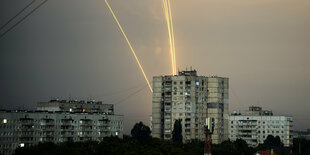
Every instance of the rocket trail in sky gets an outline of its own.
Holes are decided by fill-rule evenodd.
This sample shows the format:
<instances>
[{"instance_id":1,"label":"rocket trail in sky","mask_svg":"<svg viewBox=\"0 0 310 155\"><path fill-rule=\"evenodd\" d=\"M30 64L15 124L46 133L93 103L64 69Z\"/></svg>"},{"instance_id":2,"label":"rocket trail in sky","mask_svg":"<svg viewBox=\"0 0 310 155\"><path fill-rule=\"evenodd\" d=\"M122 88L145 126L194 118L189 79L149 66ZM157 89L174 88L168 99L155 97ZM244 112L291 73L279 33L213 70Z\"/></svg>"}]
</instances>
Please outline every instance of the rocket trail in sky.
<instances>
[{"instance_id":1,"label":"rocket trail in sky","mask_svg":"<svg viewBox=\"0 0 310 155\"><path fill-rule=\"evenodd\" d=\"M176 57L174 37L173 21L172 18L171 7L170 0L163 0L163 5L164 13L167 25L169 39L170 47L171 60L172 70L172 74L175 75L176 75L177 70L176 69Z\"/></svg>"},{"instance_id":2,"label":"rocket trail in sky","mask_svg":"<svg viewBox=\"0 0 310 155\"><path fill-rule=\"evenodd\" d=\"M131 44L124 31L118 20L109 4L107 1L108 0L105 0L106 4L108 7L115 20L118 25L118 26L127 42L130 49L140 69L148 85L151 92L153 92L152 88L150 84L149 80L148 80L143 68L142 67L142 66Z\"/></svg>"}]
</instances>

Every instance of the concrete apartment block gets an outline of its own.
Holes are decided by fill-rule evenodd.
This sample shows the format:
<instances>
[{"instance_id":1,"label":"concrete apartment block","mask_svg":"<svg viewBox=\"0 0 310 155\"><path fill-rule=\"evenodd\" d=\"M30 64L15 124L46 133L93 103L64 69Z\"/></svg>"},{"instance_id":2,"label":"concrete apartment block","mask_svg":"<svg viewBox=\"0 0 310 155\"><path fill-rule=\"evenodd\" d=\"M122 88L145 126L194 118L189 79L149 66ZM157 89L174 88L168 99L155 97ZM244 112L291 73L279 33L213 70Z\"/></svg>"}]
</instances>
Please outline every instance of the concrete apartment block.
<instances>
[{"instance_id":1,"label":"concrete apartment block","mask_svg":"<svg viewBox=\"0 0 310 155\"><path fill-rule=\"evenodd\" d=\"M204 140L204 127L206 118L211 117L215 119L215 130L212 136L212 142L216 144L228 139L228 106L229 102L228 89L228 78L214 76L210 77L202 76L198 76L195 70L189 71L182 71L177 75L171 76L173 75L159 76L153 77L153 92L152 115L152 136L166 140L172 140L172 135L173 127L175 120L180 119L182 120L182 133L184 142L188 142L194 139Z\"/></svg>"}]
</instances>

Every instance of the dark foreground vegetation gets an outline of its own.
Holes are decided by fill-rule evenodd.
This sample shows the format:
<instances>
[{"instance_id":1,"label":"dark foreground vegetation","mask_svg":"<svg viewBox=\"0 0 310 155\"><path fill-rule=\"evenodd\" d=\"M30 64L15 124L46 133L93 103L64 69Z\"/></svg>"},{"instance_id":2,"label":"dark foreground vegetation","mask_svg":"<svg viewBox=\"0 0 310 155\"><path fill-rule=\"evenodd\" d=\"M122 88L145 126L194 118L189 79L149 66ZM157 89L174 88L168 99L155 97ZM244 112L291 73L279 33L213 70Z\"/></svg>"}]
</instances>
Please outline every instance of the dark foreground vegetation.
<instances>
[{"instance_id":1,"label":"dark foreground vegetation","mask_svg":"<svg viewBox=\"0 0 310 155\"><path fill-rule=\"evenodd\" d=\"M203 151L204 143L194 139L191 143L181 144L182 138L173 138L173 141L162 141L159 139L151 137L149 128L140 122L135 125L131 132L131 136L125 136L121 139L114 137L109 137L103 138L101 142L92 141L84 142L67 142L55 144L53 143L41 143L35 146L23 148L19 148L15 151L17 155L25 155L29 154L34 155L65 155L69 154L80 155L99 155L103 154L108 155L110 154L115 155L121 154L128 155L151 154L175 155L179 154L194 155L202 155ZM294 139L294 144L293 148L285 148L278 137L268 136L264 143L256 148L248 147L247 143L243 140L239 139L233 142L229 141L226 141L218 145L212 145L212 155L252 155L259 150L264 150L273 149L278 155L295 154L299 154L308 155L310 154L310 141L303 139ZM175 131L173 137L179 136L180 132Z\"/></svg>"}]
</instances>

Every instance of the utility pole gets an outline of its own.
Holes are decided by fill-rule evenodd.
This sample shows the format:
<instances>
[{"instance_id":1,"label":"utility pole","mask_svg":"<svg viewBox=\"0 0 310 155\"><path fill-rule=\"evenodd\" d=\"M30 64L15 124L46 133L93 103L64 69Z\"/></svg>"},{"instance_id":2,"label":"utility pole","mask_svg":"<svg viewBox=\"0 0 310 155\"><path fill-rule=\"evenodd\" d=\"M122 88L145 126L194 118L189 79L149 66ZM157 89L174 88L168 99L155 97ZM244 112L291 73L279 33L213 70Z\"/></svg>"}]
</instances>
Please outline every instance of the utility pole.
<instances>
[{"instance_id":1,"label":"utility pole","mask_svg":"<svg viewBox=\"0 0 310 155\"><path fill-rule=\"evenodd\" d=\"M211 150L212 139L211 138L211 133L207 126L204 126L205 130L204 132L205 136L204 149L204 155L212 155Z\"/></svg>"},{"instance_id":2,"label":"utility pole","mask_svg":"<svg viewBox=\"0 0 310 155\"><path fill-rule=\"evenodd\" d=\"M301 145L300 140L302 139L299 139L299 154L301 154Z\"/></svg>"},{"instance_id":3,"label":"utility pole","mask_svg":"<svg viewBox=\"0 0 310 155\"><path fill-rule=\"evenodd\" d=\"M204 155L212 155L211 147L212 141L211 136L214 130L214 118L208 118L210 117L206 118L206 123L204 127L205 140L204 145Z\"/></svg>"}]
</instances>

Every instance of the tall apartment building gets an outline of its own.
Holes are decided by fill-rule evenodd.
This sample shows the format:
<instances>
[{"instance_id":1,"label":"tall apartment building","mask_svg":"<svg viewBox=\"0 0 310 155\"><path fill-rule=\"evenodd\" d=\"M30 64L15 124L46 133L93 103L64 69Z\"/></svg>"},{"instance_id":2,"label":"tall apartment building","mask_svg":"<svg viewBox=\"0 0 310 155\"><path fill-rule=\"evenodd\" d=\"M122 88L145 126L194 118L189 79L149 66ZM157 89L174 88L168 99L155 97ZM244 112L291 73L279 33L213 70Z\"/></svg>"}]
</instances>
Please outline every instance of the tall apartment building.
<instances>
[{"instance_id":1,"label":"tall apartment building","mask_svg":"<svg viewBox=\"0 0 310 155\"><path fill-rule=\"evenodd\" d=\"M67 141L86 141L90 140L95 141L100 141L103 137L110 136L117 136L122 138L123 134L123 115L116 115L112 113L98 112L86 112L86 110L81 112L70 110L69 111L65 110L53 111L56 109L51 107L50 111L22 111L18 110L14 111L0 110L0 154L13 154L15 149L18 147L25 147L35 145L41 142L53 142L55 143ZM60 105L65 107L71 104L63 101ZM77 107L90 107L86 103L82 103ZM96 104L93 109L90 108L87 110L92 111L98 108ZM51 102L46 102L46 105L54 104L56 101ZM106 108L111 110L109 106Z\"/></svg>"},{"instance_id":2,"label":"tall apartment building","mask_svg":"<svg viewBox=\"0 0 310 155\"><path fill-rule=\"evenodd\" d=\"M234 141L239 138L244 140L251 146L255 147L259 144L262 144L269 134L270 135L275 136L279 136L284 146L291 146L293 138L292 136L293 118L288 116L273 116L272 111L264 110L260 107L255 106L251 106L247 112L243 115L235 113L229 116L229 136L230 140Z\"/></svg>"},{"instance_id":3,"label":"tall apartment building","mask_svg":"<svg viewBox=\"0 0 310 155\"><path fill-rule=\"evenodd\" d=\"M153 92L152 115L151 121L152 127L152 136L166 140L172 140L172 133L175 120L180 119L182 120L182 134L184 142L188 142L194 139L204 140L204 127L207 116L215 119L215 130L212 136L212 142L216 144L228 139L228 102L229 104L228 95L228 78L214 76L210 77L202 76L198 76L196 70L192 70L188 71L182 71L175 75L157 76L153 77Z\"/></svg>"}]
</instances>

